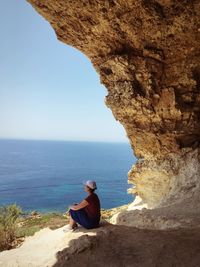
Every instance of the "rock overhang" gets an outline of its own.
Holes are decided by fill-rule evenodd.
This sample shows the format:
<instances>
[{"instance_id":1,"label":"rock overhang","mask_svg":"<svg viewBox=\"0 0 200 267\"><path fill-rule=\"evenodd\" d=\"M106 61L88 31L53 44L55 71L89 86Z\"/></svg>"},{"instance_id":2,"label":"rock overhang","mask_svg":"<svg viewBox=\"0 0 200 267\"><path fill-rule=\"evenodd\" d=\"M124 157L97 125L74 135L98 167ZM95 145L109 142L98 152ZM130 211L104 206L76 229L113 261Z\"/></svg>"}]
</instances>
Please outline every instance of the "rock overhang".
<instances>
[{"instance_id":1,"label":"rock overhang","mask_svg":"<svg viewBox=\"0 0 200 267\"><path fill-rule=\"evenodd\" d=\"M137 0L94 0L78 1L29 0L35 9L50 22L56 33L59 40L78 49L89 57L100 76L101 81L106 87L108 91L105 102L112 111L115 118L124 126L131 145L137 157L144 160L137 163L129 173L129 182L136 185L135 191L152 207L168 202L169 204L177 199L175 195L184 198L181 185L186 174L185 165L193 175L189 178L197 184L195 188L199 190L197 178L199 169L194 167L194 162L199 165L200 127L200 22L199 16L200 12L200 3L196 0L189 1ZM191 196L195 191L186 183L186 195Z\"/></svg>"}]
</instances>

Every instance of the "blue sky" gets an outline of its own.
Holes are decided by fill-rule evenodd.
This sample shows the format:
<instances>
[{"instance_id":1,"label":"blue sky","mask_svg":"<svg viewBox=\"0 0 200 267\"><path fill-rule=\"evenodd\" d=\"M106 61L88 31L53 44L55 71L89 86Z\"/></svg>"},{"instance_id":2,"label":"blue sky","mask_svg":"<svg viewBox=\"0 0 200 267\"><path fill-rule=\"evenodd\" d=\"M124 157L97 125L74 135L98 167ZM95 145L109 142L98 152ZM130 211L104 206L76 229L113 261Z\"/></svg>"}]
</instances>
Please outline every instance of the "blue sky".
<instances>
[{"instance_id":1,"label":"blue sky","mask_svg":"<svg viewBox=\"0 0 200 267\"><path fill-rule=\"evenodd\" d=\"M110 141L115 142L128 142L124 129L114 118L111 111L104 105L104 98L107 93L105 88L101 85L97 74L88 59L79 51L58 41L53 30L47 22L24 0L19 1L15 0L1 0L0 7L0 31L1 35L0 50L0 138L33 139L62 140Z\"/></svg>"}]
</instances>

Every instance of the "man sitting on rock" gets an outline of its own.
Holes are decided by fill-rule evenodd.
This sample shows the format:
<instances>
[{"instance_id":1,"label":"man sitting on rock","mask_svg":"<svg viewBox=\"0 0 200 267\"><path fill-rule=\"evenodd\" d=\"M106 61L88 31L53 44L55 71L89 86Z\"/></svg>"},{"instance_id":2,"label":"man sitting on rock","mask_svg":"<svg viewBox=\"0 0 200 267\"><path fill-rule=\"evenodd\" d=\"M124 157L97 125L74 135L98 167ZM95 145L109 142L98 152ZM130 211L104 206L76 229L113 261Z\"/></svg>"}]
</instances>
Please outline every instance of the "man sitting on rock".
<instances>
[{"instance_id":1,"label":"man sitting on rock","mask_svg":"<svg viewBox=\"0 0 200 267\"><path fill-rule=\"evenodd\" d=\"M97 228L99 225L101 215L100 212L100 201L95 191L97 189L96 182L91 180L88 180L84 185L84 190L88 193L88 197L86 198L78 204L72 205L68 208L70 208L69 212L70 218L69 224L64 230L64 232L73 231L78 227L78 224L82 226L87 229L90 229Z\"/></svg>"}]
</instances>

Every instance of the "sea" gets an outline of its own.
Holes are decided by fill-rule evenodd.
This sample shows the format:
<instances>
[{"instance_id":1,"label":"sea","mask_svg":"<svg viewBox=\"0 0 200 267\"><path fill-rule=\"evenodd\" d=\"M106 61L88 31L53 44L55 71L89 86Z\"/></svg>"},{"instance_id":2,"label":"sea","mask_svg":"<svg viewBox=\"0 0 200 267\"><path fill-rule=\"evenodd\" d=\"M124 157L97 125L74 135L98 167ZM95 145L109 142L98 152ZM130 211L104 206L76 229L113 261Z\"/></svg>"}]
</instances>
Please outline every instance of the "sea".
<instances>
[{"instance_id":1,"label":"sea","mask_svg":"<svg viewBox=\"0 0 200 267\"><path fill-rule=\"evenodd\" d=\"M87 196L83 185L86 180L95 180L98 188L97 193L101 201L102 208L106 209L115 207L132 202L135 196L127 194L127 190L130 186L127 183L127 173L136 160L128 143L86 142L64 141L3 140L0 140L0 205L7 205L15 203L21 207L26 213L35 210L39 212L65 212L70 204L79 202Z\"/></svg>"}]
</instances>

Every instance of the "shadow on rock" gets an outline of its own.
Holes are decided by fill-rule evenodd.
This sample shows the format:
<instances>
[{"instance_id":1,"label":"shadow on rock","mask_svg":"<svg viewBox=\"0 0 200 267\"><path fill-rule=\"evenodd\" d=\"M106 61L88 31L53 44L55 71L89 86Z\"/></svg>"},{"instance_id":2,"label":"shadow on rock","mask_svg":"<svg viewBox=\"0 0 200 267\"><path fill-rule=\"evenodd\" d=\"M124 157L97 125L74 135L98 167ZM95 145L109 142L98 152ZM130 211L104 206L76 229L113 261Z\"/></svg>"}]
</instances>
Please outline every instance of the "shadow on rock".
<instances>
[{"instance_id":1,"label":"shadow on rock","mask_svg":"<svg viewBox=\"0 0 200 267\"><path fill-rule=\"evenodd\" d=\"M168 267L172 266L191 267L195 267L199 266L200 258L200 234L198 229L187 230L183 229L175 230L150 230L138 229L133 227L112 225L107 224L96 230L97 236L90 236L86 234L77 239L71 241L69 247L57 253L57 261L54 265L54 267L60 267L69 266L78 267L93 266L98 267L102 266L117 267L128 266L145 267L157 266Z\"/></svg>"}]
</instances>

